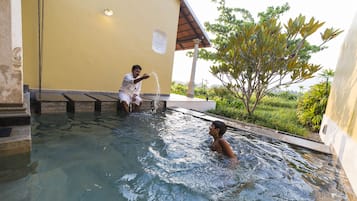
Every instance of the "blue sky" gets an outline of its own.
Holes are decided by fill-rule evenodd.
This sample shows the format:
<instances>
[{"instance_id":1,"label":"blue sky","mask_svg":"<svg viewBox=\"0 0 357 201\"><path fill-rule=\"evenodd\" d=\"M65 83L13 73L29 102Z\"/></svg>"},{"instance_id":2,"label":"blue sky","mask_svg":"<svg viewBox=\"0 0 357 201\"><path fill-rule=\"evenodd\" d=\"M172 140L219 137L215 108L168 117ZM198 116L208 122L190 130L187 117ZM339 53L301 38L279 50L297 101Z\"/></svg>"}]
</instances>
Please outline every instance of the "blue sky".
<instances>
[{"instance_id":1,"label":"blue sky","mask_svg":"<svg viewBox=\"0 0 357 201\"><path fill-rule=\"evenodd\" d=\"M280 0L227 0L227 5L231 7L237 7L244 8L250 11L253 15L255 17L257 13L263 11L269 6L280 6L287 2L291 8L283 17L283 23L287 19L297 17L300 13L308 18L313 17L320 21L326 22L323 28L331 27L341 29L345 31L337 38L327 44L329 48L313 56L310 63L320 64L325 68L335 69L339 55L339 51L343 43L345 35L348 31L354 17L357 12L357 8L353 4L353 0L326 1L320 0L292 0L288 1ZM202 26L206 21L213 22L217 18L218 14L216 10L216 5L209 0L187 0L197 18L198 18ZM186 51L176 51L175 56L172 80L186 83L189 81L191 72L192 62L192 58L185 57ZM196 84L207 83L209 86L221 83L209 73L209 69L210 63L203 60L198 60L196 68L195 81ZM292 90L298 90L301 84L306 89L313 84L317 83L320 79L313 79L291 87ZM318 33L310 42L319 41L319 34ZM211 38L212 36L208 33Z\"/></svg>"}]
</instances>

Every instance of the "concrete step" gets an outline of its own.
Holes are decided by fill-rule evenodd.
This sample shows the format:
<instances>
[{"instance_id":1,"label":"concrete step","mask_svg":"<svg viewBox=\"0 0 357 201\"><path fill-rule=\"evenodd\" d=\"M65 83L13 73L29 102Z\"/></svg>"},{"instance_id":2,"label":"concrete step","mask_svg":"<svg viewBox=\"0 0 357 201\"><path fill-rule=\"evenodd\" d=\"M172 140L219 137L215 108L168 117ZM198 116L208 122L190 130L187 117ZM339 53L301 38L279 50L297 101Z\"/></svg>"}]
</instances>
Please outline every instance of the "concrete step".
<instances>
[{"instance_id":1,"label":"concrete step","mask_svg":"<svg viewBox=\"0 0 357 201\"><path fill-rule=\"evenodd\" d=\"M79 112L94 112L95 110L95 102L96 100L84 94L77 93L75 94L67 93L62 94L68 99L67 108L67 112L74 112L72 113Z\"/></svg>"},{"instance_id":2,"label":"concrete step","mask_svg":"<svg viewBox=\"0 0 357 201\"><path fill-rule=\"evenodd\" d=\"M41 92L41 97L37 91L32 93L32 111L35 111L37 113L61 113L70 112L74 113L79 112L119 112L124 110L121 108L120 101L117 93L93 92L69 92L49 91ZM147 96L142 96L143 101L141 106L140 111L150 111L154 110L156 105L156 111L161 112L166 111L166 100L161 98L158 100L154 100L155 97Z\"/></svg>"},{"instance_id":3,"label":"concrete step","mask_svg":"<svg viewBox=\"0 0 357 201\"><path fill-rule=\"evenodd\" d=\"M118 109L118 101L120 101L116 98L100 94L99 94L88 93L84 94L96 100L95 103L95 111L100 112L116 112Z\"/></svg>"},{"instance_id":4,"label":"concrete step","mask_svg":"<svg viewBox=\"0 0 357 201\"><path fill-rule=\"evenodd\" d=\"M56 93L50 93L46 92L48 93L41 93L41 95L38 93L36 93L35 98L36 103L35 108L35 112L38 113L66 113L67 111L67 105L68 99L65 98L62 94Z\"/></svg>"},{"instance_id":5,"label":"concrete step","mask_svg":"<svg viewBox=\"0 0 357 201\"><path fill-rule=\"evenodd\" d=\"M30 97L30 93L24 93L24 107L18 108L14 107L11 111L11 109L5 110L7 111L2 113L0 109L0 156L4 156L13 155L17 154L30 153L31 149L31 126Z\"/></svg>"},{"instance_id":6,"label":"concrete step","mask_svg":"<svg viewBox=\"0 0 357 201\"><path fill-rule=\"evenodd\" d=\"M24 126L14 126L3 128L5 127L0 127L0 130L6 129L10 129L9 134L7 137L0 137L0 156L15 155L13 154L27 153L31 151L31 125L26 125Z\"/></svg>"},{"instance_id":7,"label":"concrete step","mask_svg":"<svg viewBox=\"0 0 357 201\"><path fill-rule=\"evenodd\" d=\"M30 100L30 94L25 92L24 97L24 102L22 106L21 105L17 106L0 107L0 127L3 127L17 125L29 125L31 121Z\"/></svg>"}]
</instances>

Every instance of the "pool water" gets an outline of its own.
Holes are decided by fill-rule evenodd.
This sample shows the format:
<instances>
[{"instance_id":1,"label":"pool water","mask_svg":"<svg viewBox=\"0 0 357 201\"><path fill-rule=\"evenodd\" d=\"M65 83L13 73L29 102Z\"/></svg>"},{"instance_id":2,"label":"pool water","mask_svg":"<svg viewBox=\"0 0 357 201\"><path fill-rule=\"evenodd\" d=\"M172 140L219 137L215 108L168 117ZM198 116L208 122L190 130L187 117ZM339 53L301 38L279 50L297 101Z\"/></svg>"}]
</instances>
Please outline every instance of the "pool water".
<instances>
[{"instance_id":1,"label":"pool water","mask_svg":"<svg viewBox=\"0 0 357 201\"><path fill-rule=\"evenodd\" d=\"M36 115L32 116L32 151L28 161L25 155L17 159L11 159L15 164L21 161L26 161L24 166L0 174L0 201L10 201L17 200L56 201L91 201L150 200L154 201L187 200L265 200L349 200L342 183L347 179L340 175L340 167L331 156L292 146L285 143L238 130L229 129L225 135L239 159L239 166L231 166L228 159L210 150L211 136L207 134L210 122L174 111L168 110L165 114L133 113L126 117L115 114Z\"/></svg>"}]
</instances>

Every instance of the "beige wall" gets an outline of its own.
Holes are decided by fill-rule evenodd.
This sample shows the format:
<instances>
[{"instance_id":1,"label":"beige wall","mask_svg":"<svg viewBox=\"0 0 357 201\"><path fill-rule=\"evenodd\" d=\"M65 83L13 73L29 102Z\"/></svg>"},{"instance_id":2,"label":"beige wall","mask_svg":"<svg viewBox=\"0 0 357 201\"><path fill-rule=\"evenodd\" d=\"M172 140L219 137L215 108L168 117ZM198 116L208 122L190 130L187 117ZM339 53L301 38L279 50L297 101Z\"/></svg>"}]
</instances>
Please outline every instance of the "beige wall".
<instances>
[{"instance_id":1,"label":"beige wall","mask_svg":"<svg viewBox=\"0 0 357 201\"><path fill-rule=\"evenodd\" d=\"M357 167L357 162L356 158L357 154L357 36L357 12L349 30L344 30L348 32L341 48L340 56L338 61L326 111L321 125L320 136L324 143L331 146L339 159L355 193L357 193L357 175L356 171Z\"/></svg>"},{"instance_id":2,"label":"beige wall","mask_svg":"<svg viewBox=\"0 0 357 201\"><path fill-rule=\"evenodd\" d=\"M347 29L348 33L341 49L340 56L335 73L334 80L331 90L326 111L326 115L332 120L336 122L343 131L347 133L357 142L357 123L356 119L357 113L357 36L357 19L355 19L349 31Z\"/></svg>"},{"instance_id":3,"label":"beige wall","mask_svg":"<svg viewBox=\"0 0 357 201\"><path fill-rule=\"evenodd\" d=\"M179 12L179 0L105 0L46 0L44 6L42 89L69 90L112 91L117 91L120 86L123 75L130 72L132 64L140 64L143 68L143 73L157 72L162 94L170 94L170 87ZM22 0L23 6L24 71L24 84L29 84L32 89L39 87L38 74L38 39L37 0ZM167 46L165 55L156 53L152 50L153 30L159 30L167 34ZM153 75L150 79L144 81L142 93L156 93L156 81ZM103 15L104 8L109 8L114 11L114 15L110 17Z\"/></svg>"}]
</instances>

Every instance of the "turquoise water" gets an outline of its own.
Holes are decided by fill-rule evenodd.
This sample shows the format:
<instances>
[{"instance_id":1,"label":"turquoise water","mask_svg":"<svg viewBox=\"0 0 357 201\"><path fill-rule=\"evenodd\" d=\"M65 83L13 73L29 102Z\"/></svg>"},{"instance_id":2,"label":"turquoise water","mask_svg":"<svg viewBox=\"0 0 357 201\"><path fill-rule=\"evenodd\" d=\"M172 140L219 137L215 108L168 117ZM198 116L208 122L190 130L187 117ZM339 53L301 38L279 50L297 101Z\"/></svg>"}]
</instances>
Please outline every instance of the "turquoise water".
<instances>
[{"instance_id":1,"label":"turquoise water","mask_svg":"<svg viewBox=\"0 0 357 201\"><path fill-rule=\"evenodd\" d=\"M114 114L102 115L89 114L79 115L48 115L32 116L32 154L8 159L16 167L0 172L0 201L26 200L47 201L85 201L160 200L164 201L177 200L221 200L349 200L340 182L345 180L339 173L340 168L330 156L295 147L269 138L264 138L245 132L229 129L225 135L240 160L238 167L231 167L226 158L210 151L209 146L211 138L208 134L209 122L187 115L169 110L165 114L135 113L125 117Z\"/></svg>"}]
</instances>

